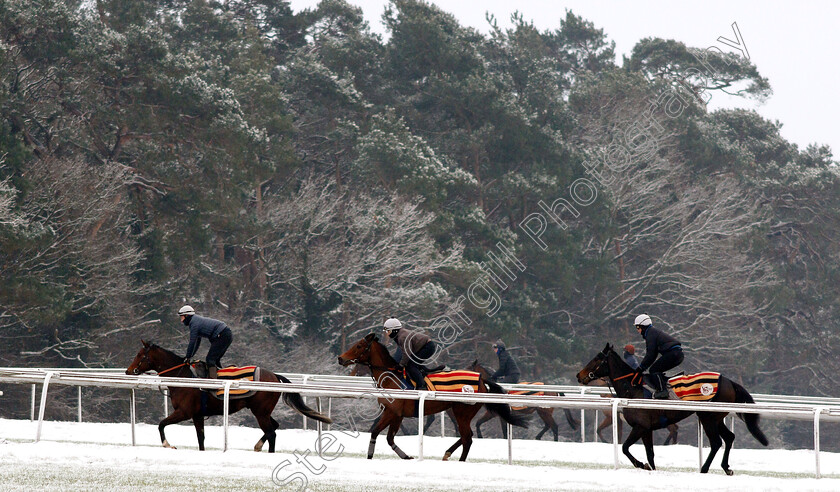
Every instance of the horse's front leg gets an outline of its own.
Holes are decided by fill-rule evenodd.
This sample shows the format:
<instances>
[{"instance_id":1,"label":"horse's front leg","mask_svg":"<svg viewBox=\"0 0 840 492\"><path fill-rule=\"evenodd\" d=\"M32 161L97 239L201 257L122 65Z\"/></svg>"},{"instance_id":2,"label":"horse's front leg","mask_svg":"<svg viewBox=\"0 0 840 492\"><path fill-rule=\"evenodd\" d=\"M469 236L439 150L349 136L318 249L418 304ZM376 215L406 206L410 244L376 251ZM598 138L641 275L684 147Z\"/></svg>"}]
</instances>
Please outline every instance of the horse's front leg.
<instances>
[{"instance_id":1,"label":"horse's front leg","mask_svg":"<svg viewBox=\"0 0 840 492\"><path fill-rule=\"evenodd\" d=\"M205 450L204 443L205 439L204 426L204 420L202 416L194 416L193 419L194 426L196 430L196 433L199 446L199 450L203 451Z\"/></svg>"},{"instance_id":2,"label":"horse's front leg","mask_svg":"<svg viewBox=\"0 0 840 492\"><path fill-rule=\"evenodd\" d=\"M167 440L165 436L164 428L168 425L175 423L181 422L190 418L182 409L178 408L173 411L173 413L168 416L159 423L159 431L161 439L162 445L166 448L170 448L175 449L175 447L170 445ZM200 445L202 444L200 441Z\"/></svg>"},{"instance_id":3,"label":"horse's front leg","mask_svg":"<svg viewBox=\"0 0 840 492\"><path fill-rule=\"evenodd\" d=\"M387 410L375 419L369 431L371 436L370 439L367 459L372 459L378 435L382 430L390 424L391 420L396 416Z\"/></svg>"},{"instance_id":4,"label":"horse's front leg","mask_svg":"<svg viewBox=\"0 0 840 492\"><path fill-rule=\"evenodd\" d=\"M637 468L642 468L648 470L652 469L648 465L637 460L629 451L630 446L636 442L648 430L638 426L634 426L622 446L622 451L630 460L633 465Z\"/></svg>"},{"instance_id":5,"label":"horse's front leg","mask_svg":"<svg viewBox=\"0 0 840 492\"><path fill-rule=\"evenodd\" d=\"M396 417L389 426L389 430L386 438L388 443L394 451L400 458L405 459L413 459L413 457L409 456L396 445L394 439L397 431L399 430L402 419L402 417Z\"/></svg>"},{"instance_id":6,"label":"horse's front leg","mask_svg":"<svg viewBox=\"0 0 840 492\"><path fill-rule=\"evenodd\" d=\"M646 432L642 434L642 438L646 453L650 470L655 470L654 456L653 439L653 430L646 430Z\"/></svg>"}]
</instances>

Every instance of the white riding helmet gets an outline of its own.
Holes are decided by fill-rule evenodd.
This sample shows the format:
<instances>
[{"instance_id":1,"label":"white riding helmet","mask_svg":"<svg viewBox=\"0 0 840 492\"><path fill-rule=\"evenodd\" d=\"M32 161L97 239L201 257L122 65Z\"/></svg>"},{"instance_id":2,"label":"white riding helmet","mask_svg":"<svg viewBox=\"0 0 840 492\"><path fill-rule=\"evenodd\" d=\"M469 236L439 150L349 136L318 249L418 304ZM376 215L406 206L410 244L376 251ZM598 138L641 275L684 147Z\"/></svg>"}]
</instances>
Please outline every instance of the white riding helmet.
<instances>
[{"instance_id":1,"label":"white riding helmet","mask_svg":"<svg viewBox=\"0 0 840 492\"><path fill-rule=\"evenodd\" d=\"M195 311L192 307L188 305L185 305L179 309L178 314L180 316L185 316L194 315Z\"/></svg>"},{"instance_id":2,"label":"white riding helmet","mask_svg":"<svg viewBox=\"0 0 840 492\"><path fill-rule=\"evenodd\" d=\"M395 318L390 318L385 321L383 329L388 332L399 330L402 326L401 322Z\"/></svg>"},{"instance_id":3,"label":"white riding helmet","mask_svg":"<svg viewBox=\"0 0 840 492\"><path fill-rule=\"evenodd\" d=\"M634 323L635 326L642 326L646 327L651 325L652 323L650 317L646 314L641 314L636 317Z\"/></svg>"}]
</instances>

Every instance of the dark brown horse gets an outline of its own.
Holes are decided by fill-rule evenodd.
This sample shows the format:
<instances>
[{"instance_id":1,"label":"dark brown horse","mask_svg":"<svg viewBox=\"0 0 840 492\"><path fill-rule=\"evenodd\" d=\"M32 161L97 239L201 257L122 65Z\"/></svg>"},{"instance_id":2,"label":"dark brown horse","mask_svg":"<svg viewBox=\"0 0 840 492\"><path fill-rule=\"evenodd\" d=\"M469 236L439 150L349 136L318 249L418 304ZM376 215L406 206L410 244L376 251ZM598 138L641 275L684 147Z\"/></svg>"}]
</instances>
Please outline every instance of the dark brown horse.
<instances>
[{"instance_id":1,"label":"dark brown horse","mask_svg":"<svg viewBox=\"0 0 840 492\"><path fill-rule=\"evenodd\" d=\"M196 388L168 387L173 407L173 412L159 423L161 441L164 447L172 447L165 438L164 428L168 425L192 419L196 430L200 450L204 451L204 417L223 414L223 401ZM125 372L130 375L137 375L153 370L163 377L173 377L190 378L194 377L188 365L183 362L183 357L143 340L143 346ZM264 434L254 447L254 451L260 451L267 440L269 444L269 453L275 452L275 431L279 426L278 422L270 416L280 398L280 392L258 392L249 397L238 399L231 399L229 403L229 415L245 408L250 408ZM331 419L306 406L299 393L282 393L283 401L294 410L310 418L326 423L331 423ZM258 381L291 383L288 379L267 370L260 370Z\"/></svg>"},{"instance_id":2,"label":"dark brown horse","mask_svg":"<svg viewBox=\"0 0 840 492\"><path fill-rule=\"evenodd\" d=\"M384 389L403 389L400 381L398 364L391 356L385 346L379 343L377 335L371 333L351 346L347 351L338 357L339 364L346 366L356 363L368 366L378 387ZM417 417L417 404L415 400L390 398L378 398L382 412L381 417L371 428L371 436L367 458L372 459L378 434L387 427L387 442L400 458L411 459L394 443L394 437L404 418ZM465 462L472 443L471 421L482 405L481 403L472 404L456 402L431 400L425 403L424 412L432 414L441 412L449 408L453 409L460 435L459 439L446 452L442 460L447 460L458 447L464 445L460 460ZM506 421L516 426L527 427L526 419L512 415L509 405L504 404L486 404L492 408ZM504 390L498 385L479 376L477 393L492 393L505 394Z\"/></svg>"},{"instance_id":3,"label":"dark brown horse","mask_svg":"<svg viewBox=\"0 0 840 492\"><path fill-rule=\"evenodd\" d=\"M652 409L634 409L628 408L623 410L625 419L632 428L622 447L624 453L636 467L651 470L655 469L652 435L652 431L680 421L696 412L687 411ZM632 376L635 372L608 343L576 376L580 384L587 384L596 378L607 377L614 388L617 396L621 398L643 398L643 386L632 382ZM732 475L728 460L734 438L734 434L725 426L724 419L730 412L697 412L698 416L710 443L710 452L701 469L701 473L707 473L713 459L720 448L722 438L725 444L721 466L727 475ZM729 403L754 403L753 397L742 386L721 375L719 379L717 394L709 401ZM745 422L750 433L763 445L768 445L767 439L758 426L760 415L751 413L737 414ZM629 452L629 447L640 438L643 440L648 460L647 465L639 461Z\"/></svg>"},{"instance_id":4,"label":"dark brown horse","mask_svg":"<svg viewBox=\"0 0 840 492\"><path fill-rule=\"evenodd\" d=\"M528 407L523 409L512 410L515 415L529 415L535 412L541 418L544 423L543 429L536 435L535 439L540 440L543 435L551 428L555 441L559 441L559 432L558 425L553 417L554 407ZM498 416L489 409L486 409L484 413L478 419L475 424L477 437L482 438L480 428L482 424ZM468 367L468 370L475 371L482 375L486 380L490 380L491 373L476 360ZM579 423L572 415L570 409L563 409L567 422L573 430L579 429ZM507 439L507 426L500 420L503 436ZM548 396L564 396L564 394L559 392L543 392ZM540 391L538 385L533 391Z\"/></svg>"}]
</instances>

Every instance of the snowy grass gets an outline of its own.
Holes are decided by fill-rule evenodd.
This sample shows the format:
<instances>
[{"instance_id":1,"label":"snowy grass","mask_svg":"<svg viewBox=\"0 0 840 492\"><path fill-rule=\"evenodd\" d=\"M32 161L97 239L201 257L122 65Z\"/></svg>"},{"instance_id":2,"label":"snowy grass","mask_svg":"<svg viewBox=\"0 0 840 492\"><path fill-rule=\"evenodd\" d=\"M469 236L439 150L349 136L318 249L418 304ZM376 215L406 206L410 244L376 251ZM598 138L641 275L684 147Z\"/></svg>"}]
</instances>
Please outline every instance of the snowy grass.
<instances>
[{"instance_id":1,"label":"snowy grass","mask_svg":"<svg viewBox=\"0 0 840 492\"><path fill-rule=\"evenodd\" d=\"M41 443L32 443L37 428L34 422L0 419L0 490L152 490L156 491L211 490L301 490L304 483L312 491L388 491L611 490L666 491L723 490L741 491L750 490L840 490L840 454L823 452L820 456L823 479L814 479L815 457L811 450L734 449L729 460L736 476L724 476L717 457L709 475L697 474L697 448L686 445L655 447L658 471L650 472L631 468L627 459L621 454L619 469L613 467L613 446L601 443L561 443L514 440L514 465L507 465L507 441L498 439L475 440L467 463L438 461L446 448L454 442L454 438L426 437L424 445L426 460L399 461L380 435L373 461L365 459L369 435L363 432L356 437L334 430L323 435L329 436L323 459L316 452L316 431L288 430L278 432L278 453L254 453L251 449L262 433L256 428L232 427L229 436L230 451L222 453L223 433L219 426L206 426L207 452L198 452L193 425L174 425L167 428L167 438L178 450L161 448L156 425L137 424L137 446L132 446L129 424L44 422ZM399 436L396 443L412 456L418 452L416 436ZM636 445L630 450L640 459L645 455L642 445ZM289 482L281 488L276 483Z\"/></svg>"}]
</instances>

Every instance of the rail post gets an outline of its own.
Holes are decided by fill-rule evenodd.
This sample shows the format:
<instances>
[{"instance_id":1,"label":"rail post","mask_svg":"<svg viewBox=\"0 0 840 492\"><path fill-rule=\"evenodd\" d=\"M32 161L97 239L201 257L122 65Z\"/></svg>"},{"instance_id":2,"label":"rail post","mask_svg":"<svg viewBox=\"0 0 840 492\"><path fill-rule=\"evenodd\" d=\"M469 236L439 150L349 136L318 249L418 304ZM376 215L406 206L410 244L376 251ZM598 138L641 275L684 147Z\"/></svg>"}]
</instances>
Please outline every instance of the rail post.
<instances>
[{"instance_id":1,"label":"rail post","mask_svg":"<svg viewBox=\"0 0 840 492\"><path fill-rule=\"evenodd\" d=\"M43 385L37 426L35 442L39 442L41 434L42 424L44 416L49 384L50 380L55 373L51 371L46 373Z\"/></svg>"},{"instance_id":2,"label":"rail post","mask_svg":"<svg viewBox=\"0 0 840 492\"><path fill-rule=\"evenodd\" d=\"M321 440L322 436L322 422L316 420L316 425L318 437L317 442L317 451L319 456L322 456L322 444ZM321 398L320 396L316 398L317 410L319 414L322 412Z\"/></svg>"},{"instance_id":3,"label":"rail post","mask_svg":"<svg viewBox=\"0 0 840 492\"><path fill-rule=\"evenodd\" d=\"M618 443L619 439L618 432L618 409L619 399L613 398L611 402L612 406L612 417L613 421L612 430L613 437L614 459L614 468L618 470L619 464L619 447Z\"/></svg>"},{"instance_id":4,"label":"rail post","mask_svg":"<svg viewBox=\"0 0 840 492\"><path fill-rule=\"evenodd\" d=\"M823 410L824 409L818 408L814 408L814 437L815 459L815 464L816 468L815 475L817 479L821 478L820 465L820 416Z\"/></svg>"},{"instance_id":5,"label":"rail post","mask_svg":"<svg viewBox=\"0 0 840 492\"><path fill-rule=\"evenodd\" d=\"M508 452L508 464L512 466L512 440L513 426L509 423L505 423L507 426L507 436Z\"/></svg>"},{"instance_id":6,"label":"rail post","mask_svg":"<svg viewBox=\"0 0 840 492\"><path fill-rule=\"evenodd\" d=\"M418 409L418 428L419 448L419 452L418 461L423 461L424 457L424 449L423 445L424 439L424 410L425 400L428 394L429 393L425 391L421 391L420 393Z\"/></svg>"},{"instance_id":7,"label":"rail post","mask_svg":"<svg viewBox=\"0 0 840 492\"><path fill-rule=\"evenodd\" d=\"M224 447L223 451L227 452L228 446L228 436L229 414L230 390L233 380L226 380L224 386L223 414L224 442Z\"/></svg>"},{"instance_id":8,"label":"rail post","mask_svg":"<svg viewBox=\"0 0 840 492\"><path fill-rule=\"evenodd\" d=\"M34 421L35 419L36 396L36 384L32 384L31 389L31 404L30 421Z\"/></svg>"},{"instance_id":9,"label":"rail post","mask_svg":"<svg viewBox=\"0 0 840 492\"><path fill-rule=\"evenodd\" d=\"M303 430L307 430L307 418L304 414L303 417ZM302 384L305 385L307 384L308 376L309 375L303 375L302 380ZM301 395L301 396L303 400L305 404L306 402L306 397L305 395Z\"/></svg>"},{"instance_id":10,"label":"rail post","mask_svg":"<svg viewBox=\"0 0 840 492\"><path fill-rule=\"evenodd\" d=\"M82 421L82 388L83 387L79 386L77 387L78 391L78 422L81 423Z\"/></svg>"},{"instance_id":11,"label":"rail post","mask_svg":"<svg viewBox=\"0 0 840 492\"><path fill-rule=\"evenodd\" d=\"M580 412L581 412L580 426L581 436L581 443L585 443L585 409L581 408ZM584 396L586 392L586 387L581 387L580 392L581 396ZM597 428L597 412L594 421L595 419L596 430ZM596 438L594 442L598 442Z\"/></svg>"},{"instance_id":12,"label":"rail post","mask_svg":"<svg viewBox=\"0 0 840 492\"><path fill-rule=\"evenodd\" d=\"M131 434L132 446L136 446L136 436L135 432L136 416L136 398L135 391L132 387L130 397L130 408L131 430Z\"/></svg>"}]
</instances>

